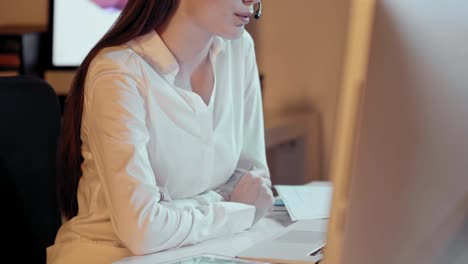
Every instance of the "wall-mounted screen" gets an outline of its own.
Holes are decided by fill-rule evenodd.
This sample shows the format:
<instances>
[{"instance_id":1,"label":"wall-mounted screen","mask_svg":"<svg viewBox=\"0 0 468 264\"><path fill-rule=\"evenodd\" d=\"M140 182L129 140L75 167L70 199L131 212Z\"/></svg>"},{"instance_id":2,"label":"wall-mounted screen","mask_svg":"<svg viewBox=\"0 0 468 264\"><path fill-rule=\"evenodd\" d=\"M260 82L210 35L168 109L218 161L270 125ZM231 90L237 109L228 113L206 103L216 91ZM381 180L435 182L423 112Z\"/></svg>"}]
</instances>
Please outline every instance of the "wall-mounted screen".
<instances>
[{"instance_id":1,"label":"wall-mounted screen","mask_svg":"<svg viewBox=\"0 0 468 264\"><path fill-rule=\"evenodd\" d=\"M76 67L80 65L84 58L90 50L109 29L118 17L127 0L54 0L53 4L52 35L52 67Z\"/></svg>"}]
</instances>

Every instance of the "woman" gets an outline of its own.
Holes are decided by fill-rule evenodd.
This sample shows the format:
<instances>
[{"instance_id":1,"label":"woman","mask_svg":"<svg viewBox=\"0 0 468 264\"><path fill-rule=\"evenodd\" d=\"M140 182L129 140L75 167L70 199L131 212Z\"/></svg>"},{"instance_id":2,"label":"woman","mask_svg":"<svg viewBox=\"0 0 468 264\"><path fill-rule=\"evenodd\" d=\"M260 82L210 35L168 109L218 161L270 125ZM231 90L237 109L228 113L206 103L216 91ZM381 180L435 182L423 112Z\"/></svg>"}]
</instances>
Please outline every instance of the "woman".
<instances>
[{"instance_id":1,"label":"woman","mask_svg":"<svg viewBox=\"0 0 468 264\"><path fill-rule=\"evenodd\" d=\"M261 94L252 38L243 30L258 0L130 0L115 25L92 50L79 68L67 101L60 152L62 172L58 182L60 199L63 212L68 221L60 228L54 245L48 248L48 263L109 263L128 256L147 254L194 243L225 235L235 234L249 228L271 208L273 199L265 155Z\"/></svg>"}]
</instances>

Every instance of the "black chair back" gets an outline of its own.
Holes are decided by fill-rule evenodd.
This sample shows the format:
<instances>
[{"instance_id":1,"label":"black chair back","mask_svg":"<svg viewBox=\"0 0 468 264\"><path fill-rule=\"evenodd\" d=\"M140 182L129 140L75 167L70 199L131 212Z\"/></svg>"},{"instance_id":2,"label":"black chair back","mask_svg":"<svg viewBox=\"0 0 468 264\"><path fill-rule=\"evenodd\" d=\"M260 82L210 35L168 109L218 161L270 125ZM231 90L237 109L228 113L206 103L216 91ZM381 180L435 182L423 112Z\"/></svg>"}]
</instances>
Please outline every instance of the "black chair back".
<instances>
[{"instance_id":1,"label":"black chair back","mask_svg":"<svg viewBox=\"0 0 468 264\"><path fill-rule=\"evenodd\" d=\"M56 233L61 223L61 219L56 198L56 152L58 143L61 119L58 98L51 86L43 80L33 77L19 76L21 77L0 77L0 173L2 181L1 202L3 211L2 216L4 224L1 228L5 230L3 239L7 247L4 252L11 254L17 263L46 263L46 247L53 244Z\"/></svg>"}]
</instances>

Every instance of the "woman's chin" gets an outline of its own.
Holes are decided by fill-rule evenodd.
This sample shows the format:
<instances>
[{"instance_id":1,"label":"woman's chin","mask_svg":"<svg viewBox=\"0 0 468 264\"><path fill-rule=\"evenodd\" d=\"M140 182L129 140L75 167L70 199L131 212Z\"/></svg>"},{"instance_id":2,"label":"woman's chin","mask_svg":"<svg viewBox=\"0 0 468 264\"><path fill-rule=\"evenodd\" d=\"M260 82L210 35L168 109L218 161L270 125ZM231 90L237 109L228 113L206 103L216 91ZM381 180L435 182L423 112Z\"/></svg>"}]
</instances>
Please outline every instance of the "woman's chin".
<instances>
[{"instance_id":1,"label":"woman's chin","mask_svg":"<svg viewBox=\"0 0 468 264\"><path fill-rule=\"evenodd\" d=\"M239 26L234 28L228 32L224 32L220 37L225 38L223 39L234 40L239 38L242 36L245 29L245 27L243 26Z\"/></svg>"}]
</instances>

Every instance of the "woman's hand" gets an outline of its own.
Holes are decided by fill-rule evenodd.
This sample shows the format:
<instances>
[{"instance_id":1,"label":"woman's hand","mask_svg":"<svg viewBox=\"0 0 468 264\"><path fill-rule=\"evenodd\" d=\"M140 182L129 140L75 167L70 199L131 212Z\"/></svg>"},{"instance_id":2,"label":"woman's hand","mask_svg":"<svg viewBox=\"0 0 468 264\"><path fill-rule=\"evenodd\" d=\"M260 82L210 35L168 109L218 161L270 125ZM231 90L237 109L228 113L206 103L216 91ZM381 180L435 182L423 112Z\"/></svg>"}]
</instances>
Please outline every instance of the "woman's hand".
<instances>
[{"instance_id":1,"label":"woman's hand","mask_svg":"<svg viewBox=\"0 0 468 264\"><path fill-rule=\"evenodd\" d=\"M266 179L267 172L263 170L254 170L245 173L241 178L238 184L235 186L233 192L232 190L230 201L235 202L247 204L254 206L256 210L254 221L255 223L269 212L272 207L274 203L274 199L273 194L271 190L271 182L267 177Z\"/></svg>"}]
</instances>

